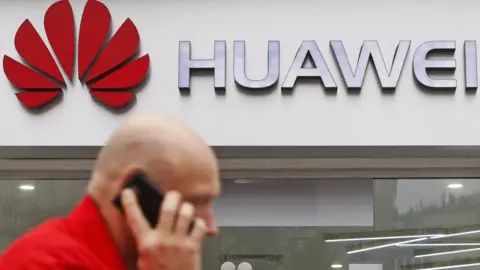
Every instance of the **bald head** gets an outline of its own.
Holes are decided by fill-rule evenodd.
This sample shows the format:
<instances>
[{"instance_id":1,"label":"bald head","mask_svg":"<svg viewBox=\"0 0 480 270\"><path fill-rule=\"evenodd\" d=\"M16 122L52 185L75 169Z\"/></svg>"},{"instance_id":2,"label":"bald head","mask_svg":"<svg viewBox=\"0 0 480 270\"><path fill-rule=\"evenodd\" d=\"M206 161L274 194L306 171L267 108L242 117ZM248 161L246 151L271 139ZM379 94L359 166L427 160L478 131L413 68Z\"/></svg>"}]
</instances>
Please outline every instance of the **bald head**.
<instances>
[{"instance_id":1,"label":"bald head","mask_svg":"<svg viewBox=\"0 0 480 270\"><path fill-rule=\"evenodd\" d=\"M99 153L88 188L88 192L95 200L115 242L128 263L135 266L136 260L136 246L133 236L122 215L111 201L120 193L122 187L134 173L141 172L147 176L151 183L163 192L175 190L181 194L183 201L189 202L195 207L195 215L205 221L208 235L214 235L218 232L213 213L213 202L220 192L220 183L216 158L210 147L192 130L174 119L164 116L136 116L128 120L117 129Z\"/></svg>"},{"instance_id":2,"label":"bald head","mask_svg":"<svg viewBox=\"0 0 480 270\"><path fill-rule=\"evenodd\" d=\"M94 197L111 199L117 194L128 176L135 171L143 171L153 183L165 191L174 189L182 192L184 196L200 197L209 193L214 197L218 191L218 170L215 155L211 149L194 131L174 119L164 116L136 116L123 123L111 137L100 152L93 171L93 176L88 190ZM192 187L198 189L212 189L208 192L201 190L191 190Z\"/></svg>"}]
</instances>

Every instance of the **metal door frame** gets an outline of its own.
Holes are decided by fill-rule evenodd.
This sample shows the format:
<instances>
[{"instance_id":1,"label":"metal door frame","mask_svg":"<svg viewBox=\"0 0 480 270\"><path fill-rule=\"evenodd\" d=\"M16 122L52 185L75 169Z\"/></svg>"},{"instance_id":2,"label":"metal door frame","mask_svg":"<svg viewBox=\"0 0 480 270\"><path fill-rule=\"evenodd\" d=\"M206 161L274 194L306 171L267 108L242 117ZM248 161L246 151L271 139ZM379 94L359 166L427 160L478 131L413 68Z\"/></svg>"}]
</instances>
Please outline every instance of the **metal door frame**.
<instances>
[{"instance_id":1,"label":"metal door frame","mask_svg":"<svg viewBox=\"0 0 480 270\"><path fill-rule=\"evenodd\" d=\"M474 146L363 146L293 147L283 146L261 147L238 146L234 147L213 147L219 159L222 179L337 179L368 178L372 179L387 178L472 178L480 177L480 147ZM96 155L100 147L79 146L75 147L15 147L0 147L0 179L88 179Z\"/></svg>"}]
</instances>

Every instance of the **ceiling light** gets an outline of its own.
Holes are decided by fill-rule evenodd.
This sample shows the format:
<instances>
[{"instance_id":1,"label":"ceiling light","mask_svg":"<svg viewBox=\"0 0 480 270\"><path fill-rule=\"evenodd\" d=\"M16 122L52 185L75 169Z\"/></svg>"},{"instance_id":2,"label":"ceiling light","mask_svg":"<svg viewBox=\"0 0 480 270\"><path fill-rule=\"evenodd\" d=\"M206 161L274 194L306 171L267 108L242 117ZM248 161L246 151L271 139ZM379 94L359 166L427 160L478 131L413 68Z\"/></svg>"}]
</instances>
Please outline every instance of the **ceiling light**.
<instances>
[{"instance_id":1,"label":"ceiling light","mask_svg":"<svg viewBox=\"0 0 480 270\"><path fill-rule=\"evenodd\" d=\"M395 246L400 247L408 247L431 246L480 246L480 243L424 243L410 244L412 243L419 242L431 239L436 239L447 238L465 235L475 234L480 233L480 230L476 230L474 231L469 231L451 234L440 234L427 236L425 235L417 235L415 239L399 242L392 243L383 245L375 246L367 248L349 251L348 250L347 254L351 254L383 248Z\"/></svg>"},{"instance_id":2,"label":"ceiling light","mask_svg":"<svg viewBox=\"0 0 480 270\"><path fill-rule=\"evenodd\" d=\"M25 190L25 191L29 190L33 190L36 188L32 185L20 185L18 188L21 190Z\"/></svg>"},{"instance_id":3,"label":"ceiling light","mask_svg":"<svg viewBox=\"0 0 480 270\"><path fill-rule=\"evenodd\" d=\"M403 247L426 247L445 246L480 246L480 243L425 243L411 244L406 243L402 244L398 244L398 246Z\"/></svg>"},{"instance_id":4,"label":"ceiling light","mask_svg":"<svg viewBox=\"0 0 480 270\"><path fill-rule=\"evenodd\" d=\"M378 249L389 247L396 246L403 244L415 242L423 241L428 239L428 237L423 237L425 238L420 238L406 241L398 242L382 245L365 248L356 250L348 251L347 254L351 254L368 251Z\"/></svg>"},{"instance_id":5,"label":"ceiling light","mask_svg":"<svg viewBox=\"0 0 480 270\"><path fill-rule=\"evenodd\" d=\"M447 238L459 236L466 235L475 234L480 233L480 230L475 230L473 231L468 231L457 233L441 235L431 237L432 239L436 239Z\"/></svg>"},{"instance_id":6,"label":"ceiling light","mask_svg":"<svg viewBox=\"0 0 480 270\"><path fill-rule=\"evenodd\" d=\"M463 184L459 183L450 183L452 184L448 184L447 187L451 189L459 189L463 187Z\"/></svg>"},{"instance_id":7,"label":"ceiling light","mask_svg":"<svg viewBox=\"0 0 480 270\"><path fill-rule=\"evenodd\" d=\"M398 244L398 246L410 247L431 246L480 246L480 243L462 243L456 242L458 243L424 243L410 244L406 243ZM450 234L441 234L436 236L432 236L428 238L430 239L440 239L449 238L466 235L476 234L480 233L480 230L476 230L472 231L468 231Z\"/></svg>"},{"instance_id":8,"label":"ceiling light","mask_svg":"<svg viewBox=\"0 0 480 270\"><path fill-rule=\"evenodd\" d=\"M331 265L331 268L336 269L344 268L343 267L343 265L341 264L335 263Z\"/></svg>"},{"instance_id":9,"label":"ceiling light","mask_svg":"<svg viewBox=\"0 0 480 270\"><path fill-rule=\"evenodd\" d=\"M479 266L480 264L480 263L473 263L469 264L463 264L453 265L437 267L428 268L414 269L417 270L443 270L447 269L462 268L466 267Z\"/></svg>"},{"instance_id":10,"label":"ceiling light","mask_svg":"<svg viewBox=\"0 0 480 270\"><path fill-rule=\"evenodd\" d=\"M480 248L470 248L472 249L467 249L448 251L445 252L431 253L419 255L416 255L415 258L420 258L429 257L446 255L453 254L471 252L476 251L480 251Z\"/></svg>"},{"instance_id":11,"label":"ceiling light","mask_svg":"<svg viewBox=\"0 0 480 270\"><path fill-rule=\"evenodd\" d=\"M354 238L334 239L328 239L324 241L326 242L345 242L366 241L385 240L400 239L417 238L432 237L436 237L443 236L443 234L433 234L429 235L413 235L393 236L373 237Z\"/></svg>"},{"instance_id":12,"label":"ceiling light","mask_svg":"<svg viewBox=\"0 0 480 270\"><path fill-rule=\"evenodd\" d=\"M253 180L243 179L238 179L233 181L235 182L233 183L240 184L245 184L253 182L251 181Z\"/></svg>"}]
</instances>

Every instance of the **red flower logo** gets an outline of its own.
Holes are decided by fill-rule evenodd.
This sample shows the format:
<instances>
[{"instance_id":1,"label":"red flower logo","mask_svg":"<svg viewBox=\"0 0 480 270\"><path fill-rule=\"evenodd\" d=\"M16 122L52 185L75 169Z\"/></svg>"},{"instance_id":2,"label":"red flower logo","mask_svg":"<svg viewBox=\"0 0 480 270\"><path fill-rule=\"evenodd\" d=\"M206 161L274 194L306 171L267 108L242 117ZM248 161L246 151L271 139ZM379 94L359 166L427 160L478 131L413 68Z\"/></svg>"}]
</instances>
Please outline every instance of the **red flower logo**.
<instances>
[{"instance_id":1,"label":"red flower logo","mask_svg":"<svg viewBox=\"0 0 480 270\"><path fill-rule=\"evenodd\" d=\"M146 77L149 67L149 54L134 60L140 41L139 34L133 22L128 18L120 27L110 40L107 40L111 24L111 17L108 9L104 4L96 0L88 0L84 9L81 20L78 43L78 72L80 81L88 87L90 94L100 102L109 107L118 108L124 107L134 99L135 94L130 90L139 85ZM18 88L22 89L21 93L16 93L18 100L27 107L34 108L44 106L62 95L62 87L66 87L65 81L51 53L30 21L26 19L19 28L15 37L15 47L20 56L34 69L30 68L6 55L3 60L4 72L9 81ZM51 5L46 12L44 19L44 26L48 40L57 59L69 80L73 77L75 50L75 34L74 17L71 5L68 0L61 0Z\"/></svg>"}]
</instances>

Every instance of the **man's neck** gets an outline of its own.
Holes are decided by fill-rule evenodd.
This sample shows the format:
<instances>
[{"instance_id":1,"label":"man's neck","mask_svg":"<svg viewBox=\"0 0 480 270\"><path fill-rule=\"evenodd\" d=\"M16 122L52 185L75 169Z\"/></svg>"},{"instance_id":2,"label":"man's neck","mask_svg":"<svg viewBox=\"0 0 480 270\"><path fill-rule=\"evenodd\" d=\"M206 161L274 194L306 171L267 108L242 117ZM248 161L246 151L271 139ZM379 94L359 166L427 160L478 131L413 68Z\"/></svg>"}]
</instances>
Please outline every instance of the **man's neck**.
<instances>
[{"instance_id":1,"label":"man's neck","mask_svg":"<svg viewBox=\"0 0 480 270\"><path fill-rule=\"evenodd\" d=\"M116 246L118 251L123 259L126 265L129 270L137 270L137 259L135 246L133 240L129 240L130 231L128 229L121 213L114 207L113 203L109 204L100 202L97 201L101 213L109 231L112 238Z\"/></svg>"}]
</instances>

